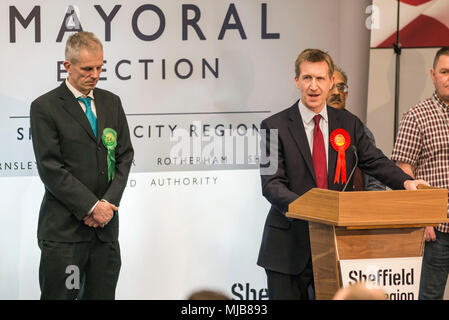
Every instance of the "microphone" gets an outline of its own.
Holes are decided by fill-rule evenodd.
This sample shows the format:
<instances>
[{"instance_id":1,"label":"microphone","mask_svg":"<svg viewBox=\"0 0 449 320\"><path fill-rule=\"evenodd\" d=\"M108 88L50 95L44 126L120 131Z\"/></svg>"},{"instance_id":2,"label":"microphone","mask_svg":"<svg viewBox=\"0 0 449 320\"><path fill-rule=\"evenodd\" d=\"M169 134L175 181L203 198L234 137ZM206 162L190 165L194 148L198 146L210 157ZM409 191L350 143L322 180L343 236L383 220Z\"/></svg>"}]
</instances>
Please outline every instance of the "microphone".
<instances>
[{"instance_id":1,"label":"microphone","mask_svg":"<svg viewBox=\"0 0 449 320\"><path fill-rule=\"evenodd\" d=\"M356 161L355 160L355 164L353 168L345 185L341 192L343 192L345 191L356 169L358 164L358 160L357 149L355 145L351 145L350 148L353 153L354 153Z\"/></svg>"}]
</instances>

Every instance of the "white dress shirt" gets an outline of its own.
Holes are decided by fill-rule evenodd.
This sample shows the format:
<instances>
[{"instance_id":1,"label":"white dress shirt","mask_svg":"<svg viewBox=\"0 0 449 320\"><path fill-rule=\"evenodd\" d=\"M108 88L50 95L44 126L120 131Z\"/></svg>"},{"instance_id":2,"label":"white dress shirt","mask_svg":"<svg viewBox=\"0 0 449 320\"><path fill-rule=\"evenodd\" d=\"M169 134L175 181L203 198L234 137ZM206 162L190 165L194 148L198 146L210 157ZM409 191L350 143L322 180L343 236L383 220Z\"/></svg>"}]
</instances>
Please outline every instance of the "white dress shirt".
<instances>
[{"instance_id":1,"label":"white dress shirt","mask_svg":"<svg viewBox=\"0 0 449 320\"><path fill-rule=\"evenodd\" d=\"M315 124L314 117L316 114L312 111L302 104L301 99L298 104L299 106L299 110L303 123L308 142L309 142L309 147L312 155L313 147L313 135ZM322 116L319 123L321 132L323 136L326 156L326 163L328 167L328 157L329 137L328 120L327 107L326 103L325 105L319 114Z\"/></svg>"},{"instance_id":2,"label":"white dress shirt","mask_svg":"<svg viewBox=\"0 0 449 320\"><path fill-rule=\"evenodd\" d=\"M86 95L83 94L70 84L70 83L67 78L65 81L66 85L71 92L72 92L76 99L79 97L85 98L87 96L91 98L91 107L93 114L94 112L95 117L97 117L95 103L93 92L93 90L92 90ZM85 104L81 101L78 100L79 103L84 113L86 112L86 108Z\"/></svg>"}]
</instances>

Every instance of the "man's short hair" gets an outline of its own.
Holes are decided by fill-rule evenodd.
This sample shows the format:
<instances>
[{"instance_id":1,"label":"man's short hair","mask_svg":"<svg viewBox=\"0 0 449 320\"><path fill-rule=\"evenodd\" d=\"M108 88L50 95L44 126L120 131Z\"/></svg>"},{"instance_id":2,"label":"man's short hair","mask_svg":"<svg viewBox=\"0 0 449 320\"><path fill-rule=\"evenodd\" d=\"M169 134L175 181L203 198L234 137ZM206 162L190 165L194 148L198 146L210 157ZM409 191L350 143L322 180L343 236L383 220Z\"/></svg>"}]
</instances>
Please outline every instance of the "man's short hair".
<instances>
[{"instance_id":1,"label":"man's short hair","mask_svg":"<svg viewBox=\"0 0 449 320\"><path fill-rule=\"evenodd\" d=\"M348 78L345 72L339 67L335 65L334 66L334 72L337 71L343 76L344 82L346 85L348 82Z\"/></svg>"},{"instance_id":2,"label":"man's short hair","mask_svg":"<svg viewBox=\"0 0 449 320\"><path fill-rule=\"evenodd\" d=\"M433 64L433 69L435 69L439 59L441 55L444 55L449 56L449 46L445 46L438 50L435 56Z\"/></svg>"},{"instance_id":3,"label":"man's short hair","mask_svg":"<svg viewBox=\"0 0 449 320\"><path fill-rule=\"evenodd\" d=\"M82 47L88 50L94 50L103 49L101 41L96 37L94 33L90 32L79 32L73 34L67 39L65 51L65 59L70 62L74 63L78 62L79 52Z\"/></svg>"},{"instance_id":4,"label":"man's short hair","mask_svg":"<svg viewBox=\"0 0 449 320\"><path fill-rule=\"evenodd\" d=\"M328 53L318 49L305 49L305 50L301 52L295 62L295 74L296 78L299 78L300 72L300 64L305 61L312 62L319 62L324 61L327 63L329 71L329 77L331 78L333 74L334 70L334 64L332 59Z\"/></svg>"}]
</instances>

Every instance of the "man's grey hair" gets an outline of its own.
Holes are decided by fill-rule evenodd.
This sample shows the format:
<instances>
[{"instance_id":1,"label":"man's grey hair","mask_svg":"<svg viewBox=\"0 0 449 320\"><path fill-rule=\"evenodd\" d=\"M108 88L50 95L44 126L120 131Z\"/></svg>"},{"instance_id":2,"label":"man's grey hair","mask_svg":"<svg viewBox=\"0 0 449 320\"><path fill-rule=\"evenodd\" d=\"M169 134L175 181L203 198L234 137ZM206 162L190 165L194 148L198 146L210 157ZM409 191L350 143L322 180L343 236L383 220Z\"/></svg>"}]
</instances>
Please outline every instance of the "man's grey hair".
<instances>
[{"instance_id":1,"label":"man's grey hair","mask_svg":"<svg viewBox=\"0 0 449 320\"><path fill-rule=\"evenodd\" d=\"M348 78L346 74L339 66L335 66L334 71L338 71L343 77L344 78L344 82L347 86L348 81Z\"/></svg>"},{"instance_id":2,"label":"man's grey hair","mask_svg":"<svg viewBox=\"0 0 449 320\"><path fill-rule=\"evenodd\" d=\"M79 53L81 48L84 48L88 50L94 50L103 49L101 41L96 37L94 33L90 32L79 32L73 34L67 39L65 51L65 59L70 62L74 63L78 62Z\"/></svg>"}]
</instances>

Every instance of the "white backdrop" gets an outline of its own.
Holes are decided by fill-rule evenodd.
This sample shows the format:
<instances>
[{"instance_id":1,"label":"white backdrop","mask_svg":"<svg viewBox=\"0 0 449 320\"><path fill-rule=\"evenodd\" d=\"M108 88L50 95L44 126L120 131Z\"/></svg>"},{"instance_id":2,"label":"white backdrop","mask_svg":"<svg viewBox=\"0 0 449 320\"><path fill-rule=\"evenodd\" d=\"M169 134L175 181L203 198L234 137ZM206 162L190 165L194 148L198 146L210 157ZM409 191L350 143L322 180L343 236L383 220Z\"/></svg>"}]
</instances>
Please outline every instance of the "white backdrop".
<instances>
[{"instance_id":1,"label":"white backdrop","mask_svg":"<svg viewBox=\"0 0 449 320\"><path fill-rule=\"evenodd\" d=\"M76 13L69 17L67 26L82 26L83 30L94 32L104 42L105 70L99 86L120 95L128 118L135 152L135 159L127 188L120 207L120 236L122 267L117 292L118 299L183 299L196 288L217 289L236 299L253 299L266 298L265 272L256 263L263 225L269 206L261 194L257 162L249 161L243 164L205 158L190 163L188 156L177 162L169 155L174 143L169 139L172 128L184 129L193 135L226 129L247 129L247 136L254 136L262 119L291 105L300 97L293 83L295 58L303 49L314 46L330 52L336 63L346 69L351 87L349 109L364 119L367 82L369 31L365 26L367 1L351 0L285 0L245 1L241 0L147 1L95 1L102 8L97 10L91 1L44 1L16 0L0 3L0 71L0 132L2 139L0 155L0 187L2 198L0 221L0 299L39 299L38 273L39 257L36 235L37 217L44 188L36 172L29 131L29 105L35 98L58 85L64 76L57 63L63 59L65 41L72 32L62 32L61 42L56 41L70 4ZM187 19L199 18L197 24L205 40L191 26L187 27L187 40L183 39L183 8L185 4L195 5L186 14ZM99 14L101 9L107 17L116 8L107 34L104 20ZM159 37L150 41L140 39L137 34L153 36L162 24L164 28ZM133 16L138 29L133 29Z\"/></svg>"}]
</instances>

